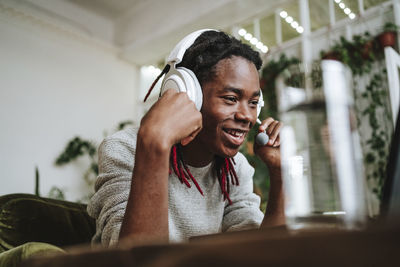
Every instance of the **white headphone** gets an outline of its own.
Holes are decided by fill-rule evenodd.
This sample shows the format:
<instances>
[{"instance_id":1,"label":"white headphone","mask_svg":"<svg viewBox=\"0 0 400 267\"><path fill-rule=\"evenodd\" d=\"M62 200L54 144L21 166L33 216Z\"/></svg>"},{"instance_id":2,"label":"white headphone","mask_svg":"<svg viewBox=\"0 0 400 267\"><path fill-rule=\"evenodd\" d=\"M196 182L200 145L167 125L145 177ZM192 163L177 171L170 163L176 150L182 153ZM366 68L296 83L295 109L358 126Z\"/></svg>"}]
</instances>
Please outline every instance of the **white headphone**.
<instances>
[{"instance_id":1,"label":"white headphone","mask_svg":"<svg viewBox=\"0 0 400 267\"><path fill-rule=\"evenodd\" d=\"M197 109L200 111L202 106L203 98L201 87L195 74L190 70L186 68L182 67L177 67L175 66L181 62L186 51L203 32L208 31L218 31L211 29L203 29L194 32L188 35L181 40L175 47L170 54L167 59L167 63L170 67L169 71L166 74L162 82L160 96L162 96L166 89L174 89L180 92L186 92L191 100L195 103ZM257 107L257 119L259 115L264 104L262 92L260 89L260 96Z\"/></svg>"}]
</instances>

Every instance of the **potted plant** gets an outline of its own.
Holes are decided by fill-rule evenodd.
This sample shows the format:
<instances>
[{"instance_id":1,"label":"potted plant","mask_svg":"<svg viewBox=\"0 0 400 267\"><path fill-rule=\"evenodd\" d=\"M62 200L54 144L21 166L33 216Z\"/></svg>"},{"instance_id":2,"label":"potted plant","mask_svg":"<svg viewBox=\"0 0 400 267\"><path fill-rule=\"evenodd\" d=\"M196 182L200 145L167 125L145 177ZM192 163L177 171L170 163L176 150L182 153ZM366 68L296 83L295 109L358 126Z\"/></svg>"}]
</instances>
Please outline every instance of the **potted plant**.
<instances>
[{"instance_id":1,"label":"potted plant","mask_svg":"<svg viewBox=\"0 0 400 267\"><path fill-rule=\"evenodd\" d=\"M357 36L357 34L353 39L353 41L356 47L359 47L360 51L361 51L361 55L364 60L373 60L376 48L377 47L375 38L372 37L370 33L367 31L362 34Z\"/></svg>"},{"instance_id":2,"label":"potted plant","mask_svg":"<svg viewBox=\"0 0 400 267\"><path fill-rule=\"evenodd\" d=\"M99 172L98 168L97 151L98 144L80 137L76 136L69 141L66 146L63 152L59 155L55 161L55 166L63 166L72 162L83 156L89 158L89 165L86 170L83 177L86 183L89 187L94 188L94 184ZM64 199L64 194L63 190L53 185L49 194L50 198ZM127 120L119 123L116 129L117 131L121 130L130 125L134 125L133 121ZM78 202L87 202L90 198L93 192L89 193L89 194L78 200ZM104 135L107 135L106 131Z\"/></svg>"},{"instance_id":3,"label":"potted plant","mask_svg":"<svg viewBox=\"0 0 400 267\"><path fill-rule=\"evenodd\" d=\"M326 51L321 51L320 53L320 57L325 60L334 60L341 61L340 57L340 53L339 52L335 50L330 50L332 51L324 52Z\"/></svg>"},{"instance_id":4,"label":"potted plant","mask_svg":"<svg viewBox=\"0 0 400 267\"><path fill-rule=\"evenodd\" d=\"M375 59L374 47L374 43L369 33L365 31L365 33L358 35L353 36L352 40L348 40L343 37L341 37L339 42L335 45L335 49L340 52L342 62L350 67L354 75L360 75L365 72L368 72L372 65L372 63Z\"/></svg>"},{"instance_id":5,"label":"potted plant","mask_svg":"<svg viewBox=\"0 0 400 267\"><path fill-rule=\"evenodd\" d=\"M394 49L396 42L396 34L399 28L396 24L389 22L388 22L384 25L383 30L384 31L380 34L379 34L377 38L379 43L382 48L389 46L393 47Z\"/></svg>"}]
</instances>

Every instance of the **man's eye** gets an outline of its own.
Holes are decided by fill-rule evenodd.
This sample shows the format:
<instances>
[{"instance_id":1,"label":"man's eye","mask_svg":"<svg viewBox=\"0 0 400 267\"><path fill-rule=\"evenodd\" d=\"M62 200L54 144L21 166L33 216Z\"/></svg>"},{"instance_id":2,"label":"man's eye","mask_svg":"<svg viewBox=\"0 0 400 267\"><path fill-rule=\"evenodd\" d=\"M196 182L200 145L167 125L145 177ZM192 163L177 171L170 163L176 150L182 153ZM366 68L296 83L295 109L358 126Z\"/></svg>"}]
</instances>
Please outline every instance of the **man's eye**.
<instances>
[{"instance_id":1,"label":"man's eye","mask_svg":"<svg viewBox=\"0 0 400 267\"><path fill-rule=\"evenodd\" d=\"M224 96L223 98L228 101L230 102L234 102L233 103L237 101L236 97L230 96Z\"/></svg>"},{"instance_id":2,"label":"man's eye","mask_svg":"<svg viewBox=\"0 0 400 267\"><path fill-rule=\"evenodd\" d=\"M258 100L254 100L249 102L251 103L249 104L257 106L259 103L259 101Z\"/></svg>"}]
</instances>

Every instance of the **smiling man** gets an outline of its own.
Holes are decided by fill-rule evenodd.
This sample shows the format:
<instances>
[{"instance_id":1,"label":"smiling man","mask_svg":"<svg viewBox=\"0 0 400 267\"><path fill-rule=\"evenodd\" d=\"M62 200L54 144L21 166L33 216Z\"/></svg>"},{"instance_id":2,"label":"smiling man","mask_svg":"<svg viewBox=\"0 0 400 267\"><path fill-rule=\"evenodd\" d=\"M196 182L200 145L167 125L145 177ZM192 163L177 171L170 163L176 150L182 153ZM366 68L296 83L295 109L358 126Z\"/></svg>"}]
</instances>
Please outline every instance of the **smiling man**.
<instances>
[{"instance_id":1,"label":"smiling man","mask_svg":"<svg viewBox=\"0 0 400 267\"><path fill-rule=\"evenodd\" d=\"M259 131L266 130L270 137L269 143L263 147L255 147L255 152L268 166L271 178L271 185L267 210L265 215L259 210L260 198L253 193L253 169L239 150L251 128L255 125L257 117L257 105L260 97L259 70L262 64L259 54L246 45L222 32L208 31L201 34L186 52L180 65L193 71L198 79L203 93L203 105L199 112L185 93L179 93L168 89L143 118L138 129L128 129L117 133L105 139L99 149L99 175L96 185L96 192L88 206L88 213L96 219L97 231L93 240L107 246L115 244L121 239L179 241L184 241L193 236L245 229L280 225L284 223L282 185L280 171L279 133L281 128L281 123L271 118L265 119L259 127Z\"/></svg>"}]
</instances>

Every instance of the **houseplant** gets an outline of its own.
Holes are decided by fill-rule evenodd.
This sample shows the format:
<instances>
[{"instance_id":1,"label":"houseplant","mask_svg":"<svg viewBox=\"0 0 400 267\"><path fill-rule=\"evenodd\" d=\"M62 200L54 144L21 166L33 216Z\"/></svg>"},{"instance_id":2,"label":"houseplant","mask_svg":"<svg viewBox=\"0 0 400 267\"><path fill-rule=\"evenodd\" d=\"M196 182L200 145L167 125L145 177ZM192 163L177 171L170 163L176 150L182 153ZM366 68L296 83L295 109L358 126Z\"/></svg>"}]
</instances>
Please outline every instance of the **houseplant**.
<instances>
[{"instance_id":1,"label":"houseplant","mask_svg":"<svg viewBox=\"0 0 400 267\"><path fill-rule=\"evenodd\" d=\"M370 183L372 190L379 199L381 196L381 190L385 175L385 164L388 153L388 140L390 140L390 130L386 129L381 117L383 115L388 116L387 106L385 100L387 88L387 84L385 84L385 75L386 71L382 63L384 58L378 42L378 37L373 38L368 31L362 34L353 36L350 41L343 37L330 49L339 55L339 60L341 61L351 69L354 77L353 82L353 90L356 101L356 109L358 109L358 122L359 128L368 126L372 132L367 131L361 132L363 143L365 165L367 178ZM394 24L386 24L385 29L391 29ZM320 54L324 58L325 53ZM385 120L391 119L384 117Z\"/></svg>"},{"instance_id":2,"label":"houseplant","mask_svg":"<svg viewBox=\"0 0 400 267\"><path fill-rule=\"evenodd\" d=\"M387 22L383 27L383 32L377 36L377 39L379 43L382 48L389 46L393 47L394 49L396 42L396 35L399 28L397 25L391 22Z\"/></svg>"},{"instance_id":3,"label":"houseplant","mask_svg":"<svg viewBox=\"0 0 400 267\"><path fill-rule=\"evenodd\" d=\"M352 39L348 40L342 36L340 38L328 52L322 51L320 53L321 59L331 59L340 61L349 66L354 74L358 75L370 69L373 61L374 63L377 47L374 37L373 39L368 31L362 34L354 35Z\"/></svg>"},{"instance_id":4,"label":"houseplant","mask_svg":"<svg viewBox=\"0 0 400 267\"><path fill-rule=\"evenodd\" d=\"M66 146L62 153L59 155L55 161L55 166L63 166L71 163L77 160L77 159L85 156L89 158L89 163L84 174L83 178L88 186L92 188L96 179L98 175L98 167L97 150L98 144L92 141L84 139L78 136L77 136L68 141ZM64 191L56 186L53 186L50 192L50 196L60 199L64 199ZM124 129L126 126L133 125L133 122L129 120L118 123L116 130L118 131ZM86 202L91 197L92 193L89 192L88 195L77 201L82 202Z\"/></svg>"}]
</instances>

